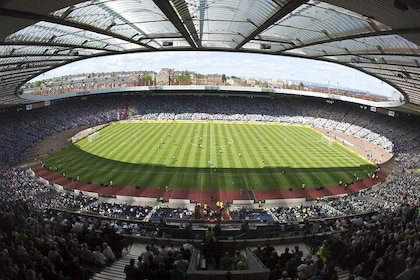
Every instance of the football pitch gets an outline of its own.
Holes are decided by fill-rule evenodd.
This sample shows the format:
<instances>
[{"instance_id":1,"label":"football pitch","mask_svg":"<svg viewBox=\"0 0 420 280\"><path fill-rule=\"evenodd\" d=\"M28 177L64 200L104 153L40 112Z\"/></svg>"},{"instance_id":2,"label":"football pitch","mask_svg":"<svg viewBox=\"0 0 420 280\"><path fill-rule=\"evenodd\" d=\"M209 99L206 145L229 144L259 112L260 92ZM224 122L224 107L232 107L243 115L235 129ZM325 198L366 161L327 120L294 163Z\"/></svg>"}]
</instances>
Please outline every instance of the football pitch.
<instances>
[{"instance_id":1,"label":"football pitch","mask_svg":"<svg viewBox=\"0 0 420 280\"><path fill-rule=\"evenodd\" d=\"M140 187L203 190L221 189L234 190L281 189L338 185L340 181L344 183L354 181L356 176L362 179L377 168L368 161L335 141L326 141L320 132L306 126L290 125L274 123L195 122L184 122L132 121L113 123L52 155L44 161L46 165L72 178L99 184Z\"/></svg>"}]
</instances>

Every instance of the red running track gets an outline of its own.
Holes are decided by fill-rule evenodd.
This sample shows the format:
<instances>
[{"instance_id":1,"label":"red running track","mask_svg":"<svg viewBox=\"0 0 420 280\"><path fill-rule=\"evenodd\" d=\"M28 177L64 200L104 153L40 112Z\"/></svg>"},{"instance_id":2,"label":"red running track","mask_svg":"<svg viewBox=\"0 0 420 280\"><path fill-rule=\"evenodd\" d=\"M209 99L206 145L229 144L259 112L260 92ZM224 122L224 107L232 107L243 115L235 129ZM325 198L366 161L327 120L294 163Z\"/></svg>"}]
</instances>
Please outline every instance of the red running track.
<instances>
[{"instance_id":1,"label":"red running track","mask_svg":"<svg viewBox=\"0 0 420 280\"><path fill-rule=\"evenodd\" d=\"M162 188L144 188L125 186L107 186L85 182L80 182L64 177L60 174L51 171L38 164L32 165L31 168L37 176L41 177L50 182L56 184L63 186L66 190L71 190L76 189L81 191L98 193L98 195L114 197L118 195L125 196L172 199L186 199L202 203L206 203L210 206L215 205L216 201L248 200L253 199L257 201L271 199L285 199L302 198L315 199L326 196L331 196L345 194L350 194L365 189L369 188L385 180L385 179L395 167L395 163L393 159L381 165L381 170L377 175L377 179L365 178L359 182L355 182L347 186L330 186L319 189L314 188L296 189L277 189L255 190L244 190L242 193L237 190L213 190L215 191L204 190L172 189L166 190Z\"/></svg>"}]
</instances>

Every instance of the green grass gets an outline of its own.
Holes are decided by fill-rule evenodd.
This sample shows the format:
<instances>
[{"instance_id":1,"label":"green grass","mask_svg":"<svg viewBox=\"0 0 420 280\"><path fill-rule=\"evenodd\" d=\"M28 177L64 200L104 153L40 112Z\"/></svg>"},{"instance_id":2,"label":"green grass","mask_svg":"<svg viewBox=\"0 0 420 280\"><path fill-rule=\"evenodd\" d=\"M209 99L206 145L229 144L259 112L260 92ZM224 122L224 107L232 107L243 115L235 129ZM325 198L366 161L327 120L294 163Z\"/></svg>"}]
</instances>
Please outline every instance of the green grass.
<instances>
[{"instance_id":1,"label":"green grass","mask_svg":"<svg viewBox=\"0 0 420 280\"><path fill-rule=\"evenodd\" d=\"M90 142L85 138L47 158L43 163L52 167L58 166L60 173L64 172L69 177L96 183L108 183L111 179L114 185L153 187L162 187L168 184L171 188L204 189L222 188L227 189L259 189L300 188L303 182L307 188L321 186L337 185L339 181L353 181L355 173L362 178L375 169L373 165L355 153L335 142L330 146L321 140L321 134L310 127L291 125L218 122L123 122L111 124L99 131L99 137Z\"/></svg>"}]
</instances>

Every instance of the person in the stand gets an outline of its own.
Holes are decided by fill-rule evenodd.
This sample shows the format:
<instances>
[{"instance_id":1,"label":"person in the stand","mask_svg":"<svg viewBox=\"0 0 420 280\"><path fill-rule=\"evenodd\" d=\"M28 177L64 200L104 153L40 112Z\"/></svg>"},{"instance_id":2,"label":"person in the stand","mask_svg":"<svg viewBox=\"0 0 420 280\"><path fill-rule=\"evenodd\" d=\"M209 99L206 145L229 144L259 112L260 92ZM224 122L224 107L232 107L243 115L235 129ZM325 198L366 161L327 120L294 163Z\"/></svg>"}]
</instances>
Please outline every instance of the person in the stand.
<instances>
[{"instance_id":1,"label":"person in the stand","mask_svg":"<svg viewBox=\"0 0 420 280\"><path fill-rule=\"evenodd\" d=\"M104 267L106 266L106 258L102 252L100 246L98 245L93 252L94 262L95 264L99 266Z\"/></svg>"},{"instance_id":2,"label":"person in the stand","mask_svg":"<svg viewBox=\"0 0 420 280\"><path fill-rule=\"evenodd\" d=\"M232 270L232 269L234 262L232 258L231 257L229 252L225 252L225 255L221 260L222 269L227 270Z\"/></svg>"},{"instance_id":3,"label":"person in the stand","mask_svg":"<svg viewBox=\"0 0 420 280\"><path fill-rule=\"evenodd\" d=\"M138 268L135 263L135 259L130 259L130 263L124 267L124 272L126 275L126 276L125 280L135 280L140 279L140 272Z\"/></svg>"},{"instance_id":4,"label":"person in the stand","mask_svg":"<svg viewBox=\"0 0 420 280\"><path fill-rule=\"evenodd\" d=\"M103 255L106 257L106 262L108 265L112 264L115 260L116 259L115 255L112 250L108 243L104 242L102 244Z\"/></svg>"},{"instance_id":5,"label":"person in the stand","mask_svg":"<svg viewBox=\"0 0 420 280\"><path fill-rule=\"evenodd\" d=\"M178 268L177 264L174 263L171 270L170 271L170 279L173 280L184 280L184 273Z\"/></svg>"},{"instance_id":6,"label":"person in the stand","mask_svg":"<svg viewBox=\"0 0 420 280\"><path fill-rule=\"evenodd\" d=\"M171 278L170 272L166 269L165 265L166 264L162 262L160 263L159 264L159 268L153 272L153 279L160 280L170 280Z\"/></svg>"},{"instance_id":7,"label":"person in the stand","mask_svg":"<svg viewBox=\"0 0 420 280\"><path fill-rule=\"evenodd\" d=\"M83 243L82 246L81 252L80 253L80 257L81 261L88 263L94 263L94 258L93 254L91 250L89 250L87 243Z\"/></svg>"},{"instance_id":8,"label":"person in the stand","mask_svg":"<svg viewBox=\"0 0 420 280\"><path fill-rule=\"evenodd\" d=\"M186 242L181 246L186 250L190 250L188 251L192 252L194 247L189 241L190 240L186 240Z\"/></svg>"},{"instance_id":9,"label":"person in the stand","mask_svg":"<svg viewBox=\"0 0 420 280\"><path fill-rule=\"evenodd\" d=\"M178 267L176 268L180 270L184 273L186 273L188 269L189 264L188 260L183 259L183 255L178 253L177 258L174 262L174 264Z\"/></svg>"},{"instance_id":10,"label":"person in the stand","mask_svg":"<svg viewBox=\"0 0 420 280\"><path fill-rule=\"evenodd\" d=\"M294 255L289 252L290 249L287 247L286 246L284 253L283 252L280 256L282 265L283 264L286 264L293 256Z\"/></svg>"}]
</instances>

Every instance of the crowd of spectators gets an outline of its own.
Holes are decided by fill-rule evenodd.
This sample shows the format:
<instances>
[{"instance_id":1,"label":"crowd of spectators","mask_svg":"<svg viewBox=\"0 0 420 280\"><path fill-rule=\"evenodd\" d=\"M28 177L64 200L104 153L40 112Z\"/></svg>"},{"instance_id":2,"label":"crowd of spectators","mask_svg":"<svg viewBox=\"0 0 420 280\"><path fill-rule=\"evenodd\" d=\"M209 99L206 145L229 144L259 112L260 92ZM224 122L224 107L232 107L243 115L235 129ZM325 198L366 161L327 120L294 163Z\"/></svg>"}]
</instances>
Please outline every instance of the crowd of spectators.
<instances>
[{"instance_id":1,"label":"crowd of spectators","mask_svg":"<svg viewBox=\"0 0 420 280\"><path fill-rule=\"evenodd\" d=\"M183 207L172 208L167 206L160 206L155 208L149 220L150 221L158 222L162 220L176 219L189 220L193 219L194 215L194 210Z\"/></svg>"},{"instance_id":2,"label":"crowd of spectators","mask_svg":"<svg viewBox=\"0 0 420 280\"><path fill-rule=\"evenodd\" d=\"M409 173L403 173L398 175L392 176L390 180L386 182L379 190L375 191L368 191L367 194L378 199L380 203L381 202L386 202L381 207L392 209L390 210L399 209L403 205L407 204L412 205L418 205L420 202L420 194L419 190L420 182L420 178L419 174Z\"/></svg>"},{"instance_id":3,"label":"crowd of spectators","mask_svg":"<svg viewBox=\"0 0 420 280\"><path fill-rule=\"evenodd\" d=\"M294 206L287 207L281 206L274 207L270 210L280 222L300 221L320 219L341 216L344 214L335 208L328 205L328 204L321 203L319 204L313 204Z\"/></svg>"},{"instance_id":4,"label":"crowd of spectators","mask_svg":"<svg viewBox=\"0 0 420 280\"><path fill-rule=\"evenodd\" d=\"M254 252L270 271L270 279L306 279L338 279L338 270L346 270L350 278L381 280L396 279L400 280L404 279L413 280L420 278L420 238L419 234L420 226L420 219L417 206L404 204L390 214L384 215L380 214L363 216L346 216L336 220L339 227L330 235L317 236L315 232L307 242L311 249L311 253L305 257L297 246L293 251L286 247L284 252L279 252L273 247L268 244L264 247L260 245Z\"/></svg>"},{"instance_id":5,"label":"crowd of spectators","mask_svg":"<svg viewBox=\"0 0 420 280\"><path fill-rule=\"evenodd\" d=\"M116 218L130 220L144 220L152 211L153 207L146 205L130 205L124 202L120 203L111 203L104 201L97 201L94 203L92 203L82 209L84 213L95 214L93 215L104 216L111 218Z\"/></svg>"},{"instance_id":6,"label":"crowd of spectators","mask_svg":"<svg viewBox=\"0 0 420 280\"><path fill-rule=\"evenodd\" d=\"M388 279L384 275L396 277L405 270L409 273L418 273L420 255L418 208L420 204L419 189L420 183L419 174L405 171L418 168L419 148L415 139L420 139L416 123L377 115L363 110L357 111L345 104L337 108L311 100L269 100L201 97L203 98L163 97L146 99L133 97L130 101L133 115L141 119L206 119L248 121L269 121L308 124L341 131L367 139L395 153L400 159L398 165L402 171L396 173L377 190L369 190L345 197L322 199L316 204L268 209L280 221L303 221L339 217L328 224L336 230L347 229L340 238L327 239L320 250L314 274L333 273L335 266L340 265L359 275L375 275L376 279ZM56 192L28 174L23 168L5 168L0 175L1 229L0 273L2 277L12 279L34 279L41 274L43 279L76 279L81 275L87 277L92 273L81 264L90 258L93 265L101 266L110 264L114 258L108 252L111 247L116 259L120 251L119 234L123 232L142 232L141 226L134 223L106 220L96 217L77 215L65 216L49 210L57 207L77 214L87 209L92 214L111 214L120 217L141 217L148 214L151 209L145 206L137 208L126 205L107 204L81 194ZM4 147L0 152L2 160L12 163L20 160L25 150L42 138L73 127L90 126L120 119L128 103L124 98L112 96L98 99L60 101L53 106L33 111L3 114L0 120L0 144ZM298 274L299 262L291 263L273 254L274 261L267 262L273 273L288 271L289 277ZM374 216L365 219L354 215L374 211ZM316 221L311 232L317 233ZM390 260L398 260L389 265ZM417 279L412 277L399 279Z\"/></svg>"},{"instance_id":7,"label":"crowd of spectators","mask_svg":"<svg viewBox=\"0 0 420 280\"><path fill-rule=\"evenodd\" d=\"M334 270L337 265L346 269L352 274L370 279L418 279L420 275L420 264L419 219L416 207L404 205L391 215L387 215L377 219L363 220L361 224L357 224L349 230L326 239L316 252L325 267L330 267Z\"/></svg>"},{"instance_id":8,"label":"crowd of spectators","mask_svg":"<svg viewBox=\"0 0 420 280\"><path fill-rule=\"evenodd\" d=\"M269 210L265 209L258 208L252 207L246 207L242 206L244 207L232 207L229 212L231 219L238 220L249 220L258 223L271 223L275 220L272 214Z\"/></svg>"},{"instance_id":9,"label":"crowd of spectators","mask_svg":"<svg viewBox=\"0 0 420 280\"><path fill-rule=\"evenodd\" d=\"M254 222L269 223L274 221L285 222L299 222L376 212L383 213L391 213L399 209L403 204L420 205L420 196L418 190L420 179L418 174L412 173L400 172L394 174L377 189L371 189L344 196L336 197L320 198L315 202L291 207L278 206L270 208L234 207L230 209L230 218L234 220L241 220L246 219ZM25 169L17 168L7 168L1 173L0 180L3 199L8 200L19 197L28 202L32 210L39 210L58 209L80 213L90 214L103 217L133 221L142 221L148 215L147 221L156 222L168 219L179 219L190 220L194 218L194 210L186 208L172 208L167 206L129 205L125 203L109 203L81 193L69 192L57 192L50 186L32 176Z\"/></svg>"},{"instance_id":10,"label":"crowd of spectators","mask_svg":"<svg viewBox=\"0 0 420 280\"><path fill-rule=\"evenodd\" d=\"M345 198L328 198L312 206L300 206L287 209L288 213L316 213L326 205L333 207L342 213L351 214L348 209L353 202L362 203L367 207L377 200L375 214L364 217L345 215L328 223L333 232L344 232L338 237L327 238L323 245L312 253L319 254L318 258L310 259L299 258L292 252L293 258L288 254L276 252L268 247L262 253L263 263L270 268L273 278L286 273L290 277L299 277L306 279L302 274L320 275L318 279L327 279L327 273L334 273L337 265L357 275L375 275L376 279L388 279L384 275L395 277L406 270L411 276L418 272L418 262L420 251L419 236L419 220L417 214L419 203L418 191L419 178L413 174L402 172L394 175L378 190L371 190ZM108 221L95 217L79 215L65 217L57 212L48 211L48 204L36 202L54 194L23 169L10 168L3 171L1 178L2 196L2 258L4 262L0 272L5 278L16 279L31 279L29 275L35 274L44 279L75 279L74 271L88 278L92 271L83 264L90 263L99 267L109 265L120 250L109 254L107 248L117 248L122 245L109 237L125 231L123 226L115 221ZM135 271L142 274L145 269L149 272L159 270L185 275L177 266L167 264L164 259L165 267L155 263L151 265L156 269L150 269L140 261ZM220 268L229 266L234 269L233 263L227 260L235 260L234 256L228 255L221 257L211 255L213 262L220 262ZM74 205L70 194L66 195L56 194L57 200L62 199L61 205ZM320 233L322 218L319 222L313 222L312 234ZM389 262L389 258L395 258L399 261L391 267L387 268L383 264ZM214 230L210 228L211 234L206 231L205 238L213 236ZM409 278L395 278L398 279L417 279L413 276ZM214 252L214 244L208 251ZM249 215L251 211L246 211L244 215ZM19 257L14 256L16 250ZM37 253L30 255L28 251ZM179 258L174 256L170 260Z\"/></svg>"},{"instance_id":11,"label":"crowd of spectators","mask_svg":"<svg viewBox=\"0 0 420 280\"><path fill-rule=\"evenodd\" d=\"M212 120L277 122L301 124L341 131L347 134L366 139L381 146L391 152L401 154L401 158L410 169L418 165L412 155L418 154L419 148L415 143L419 133L415 126L415 120L403 119L387 117L361 109L352 104L340 104L336 102L333 106L320 100L306 99L272 99L232 97L227 98L217 97L175 97L163 96L159 97L115 96L91 97L52 102L50 106L29 111L3 113L0 122L1 133L0 138L0 144L3 148L0 152L0 161L14 164L20 161L28 148L40 140L55 133L77 127L93 126L126 118L128 105L130 117L134 119L151 120Z\"/></svg>"},{"instance_id":12,"label":"crowd of spectators","mask_svg":"<svg viewBox=\"0 0 420 280\"><path fill-rule=\"evenodd\" d=\"M164 245L159 246L152 243L146 245L145 250L139 255L137 259L131 259L129 264L125 266L124 270L127 280L148 279L152 280L169 279L181 280L186 279L186 274L190 263L194 246L187 241L187 242L179 247L175 247L172 243L167 247Z\"/></svg>"},{"instance_id":13,"label":"crowd of spectators","mask_svg":"<svg viewBox=\"0 0 420 280\"><path fill-rule=\"evenodd\" d=\"M13 201L20 197L24 198L34 209L41 208L43 197L49 196L49 194L56 194L50 188L39 182L29 175L25 169L17 168L7 168L9 169L2 170L0 178L0 199L8 201Z\"/></svg>"},{"instance_id":14,"label":"crowd of spectators","mask_svg":"<svg viewBox=\"0 0 420 280\"><path fill-rule=\"evenodd\" d=\"M383 116L346 104L327 104L318 100L306 99L286 99L276 100L237 98L205 97L140 97L107 96L103 97L92 97L85 99L75 99L57 102L48 107L27 112L20 112L4 114L0 121L2 132L0 139L3 148L0 152L1 159L11 163L20 160L26 149L44 137L60 131L76 127L96 125L119 119L124 115L128 103L131 116L139 119L174 120L180 119L193 120L263 121L272 122L283 122L305 124L336 130L367 139L396 153L401 170L419 168L418 156L420 152L415 140L420 138L416 123L406 119L400 120ZM377 209L377 202L368 199L362 200L358 198L345 197L338 207L334 202L295 208L280 208L270 210L280 220L300 220L329 217L344 214L364 212ZM69 194L62 194L60 199L66 201L64 205L56 198L43 202L39 199L36 203L46 203L51 206L73 210L81 205L80 209L96 214L108 215L114 217L143 219L151 209L141 207L137 208L125 205L94 203L89 199L83 202L84 197L65 197ZM167 215L176 217L179 215L187 217L189 212L182 211L171 213ZM44 188L44 192L50 192L49 188ZM39 196L42 191L38 191L35 195ZM231 213L235 216L235 210Z\"/></svg>"},{"instance_id":15,"label":"crowd of spectators","mask_svg":"<svg viewBox=\"0 0 420 280\"><path fill-rule=\"evenodd\" d=\"M94 126L108 122L122 119L125 111L125 103L124 98L118 97L113 97L109 98L92 100L76 99L65 101L58 101L50 106L34 110L2 113L0 120L0 127L2 131L0 135L0 145L2 148L0 152L0 161L13 165L19 162L24 158L26 150L39 141L44 138L69 129L81 127Z\"/></svg>"},{"instance_id":16,"label":"crowd of spectators","mask_svg":"<svg viewBox=\"0 0 420 280\"><path fill-rule=\"evenodd\" d=\"M415 169L419 167L420 158L420 154L418 153L412 153L409 151L407 152L400 152L397 159L399 162L399 167L404 170L408 170Z\"/></svg>"},{"instance_id":17,"label":"crowd of spectators","mask_svg":"<svg viewBox=\"0 0 420 280\"><path fill-rule=\"evenodd\" d=\"M288 207L275 207L269 210L276 216L280 222L299 221L322 219L328 218L341 217L366 213L381 213L381 215L391 215L400 209L403 205L420 206L420 200L419 190L420 184L420 178L418 174L408 173L403 172L401 173L395 173L377 189L368 189L349 195L335 197L319 198L316 204L311 204Z\"/></svg>"},{"instance_id":18,"label":"crowd of spectators","mask_svg":"<svg viewBox=\"0 0 420 280\"><path fill-rule=\"evenodd\" d=\"M13 280L28 279L89 279L93 274L95 270L110 264L114 260L121 255L121 235L117 234L114 229L101 223L99 219L95 219L95 223L90 223L85 219L81 219L77 216L65 216L49 211L49 205L44 201L47 197L53 198L58 195L52 195L50 190L29 176L25 175L26 171L14 169L5 169L0 176L0 187L1 191L0 204L0 221L1 225L0 236L0 278ZM73 200L63 196L59 205L73 205ZM101 255L105 255L106 263L101 261Z\"/></svg>"}]
</instances>

